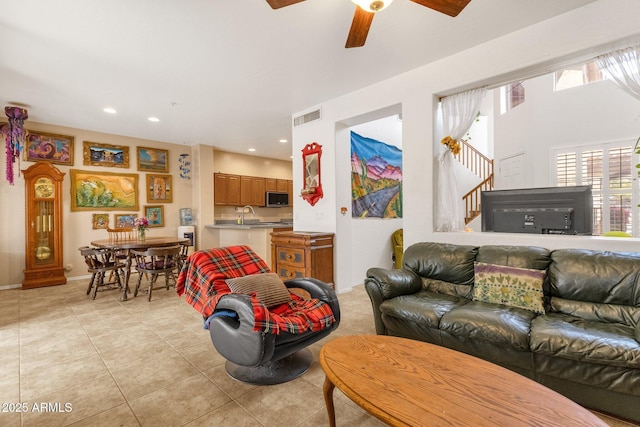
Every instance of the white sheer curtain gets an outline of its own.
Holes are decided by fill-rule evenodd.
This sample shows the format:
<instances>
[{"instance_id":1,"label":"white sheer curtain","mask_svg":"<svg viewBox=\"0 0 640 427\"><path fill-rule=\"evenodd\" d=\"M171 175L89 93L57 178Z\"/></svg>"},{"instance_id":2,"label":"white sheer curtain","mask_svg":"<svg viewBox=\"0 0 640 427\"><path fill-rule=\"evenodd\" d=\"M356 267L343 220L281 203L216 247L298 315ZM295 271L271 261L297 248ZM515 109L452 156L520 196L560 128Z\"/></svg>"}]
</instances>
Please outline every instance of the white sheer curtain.
<instances>
[{"instance_id":1,"label":"white sheer curtain","mask_svg":"<svg viewBox=\"0 0 640 427\"><path fill-rule=\"evenodd\" d=\"M441 102L444 136L442 142L445 146L438 159L438 209L436 225L436 231L464 231L464 211L462 196L459 192L457 186L454 167L456 161L452 152L456 145L458 140L462 138L471 127L479 110L480 103L486 92L485 87L445 97Z\"/></svg>"},{"instance_id":2,"label":"white sheer curtain","mask_svg":"<svg viewBox=\"0 0 640 427\"><path fill-rule=\"evenodd\" d=\"M640 100L640 46L636 46L625 49L614 51L596 58L596 62L600 70L608 77L612 80L622 89L636 98Z\"/></svg>"}]
</instances>

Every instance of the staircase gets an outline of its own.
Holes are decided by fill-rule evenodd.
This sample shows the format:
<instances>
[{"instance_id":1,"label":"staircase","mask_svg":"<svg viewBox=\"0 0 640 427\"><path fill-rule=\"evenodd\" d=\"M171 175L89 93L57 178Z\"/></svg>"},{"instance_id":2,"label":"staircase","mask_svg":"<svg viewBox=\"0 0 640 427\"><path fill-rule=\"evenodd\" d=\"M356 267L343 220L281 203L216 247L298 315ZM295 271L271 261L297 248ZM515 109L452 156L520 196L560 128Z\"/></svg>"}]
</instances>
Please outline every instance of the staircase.
<instances>
[{"instance_id":1,"label":"staircase","mask_svg":"<svg viewBox=\"0 0 640 427\"><path fill-rule=\"evenodd\" d=\"M494 171L494 161L485 156L464 140L459 140L460 148L460 152L455 156L459 162L482 180L477 186L463 196L463 200L465 205L465 224L467 224L480 215L480 197L482 191L489 191L493 189Z\"/></svg>"}]
</instances>

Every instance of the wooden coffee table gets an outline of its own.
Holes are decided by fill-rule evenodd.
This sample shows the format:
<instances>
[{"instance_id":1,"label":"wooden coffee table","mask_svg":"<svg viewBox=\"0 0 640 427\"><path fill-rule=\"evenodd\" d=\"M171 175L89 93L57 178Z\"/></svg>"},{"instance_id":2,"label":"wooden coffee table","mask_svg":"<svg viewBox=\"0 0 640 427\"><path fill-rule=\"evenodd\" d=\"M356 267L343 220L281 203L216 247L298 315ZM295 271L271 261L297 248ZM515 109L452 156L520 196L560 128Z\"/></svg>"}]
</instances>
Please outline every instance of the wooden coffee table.
<instances>
[{"instance_id":1,"label":"wooden coffee table","mask_svg":"<svg viewBox=\"0 0 640 427\"><path fill-rule=\"evenodd\" d=\"M362 408L387 424L395 426L434 426L443 425L480 426L484 425L515 426L524 425L565 426L569 425L592 426L608 426L603 421L589 411L562 395L510 370L472 356L443 347L409 339L372 335L357 335L338 338L327 343L320 351L320 363L326 375L324 395L331 426L335 426L335 412L333 404L333 391L336 386L347 396Z\"/></svg>"}]
</instances>

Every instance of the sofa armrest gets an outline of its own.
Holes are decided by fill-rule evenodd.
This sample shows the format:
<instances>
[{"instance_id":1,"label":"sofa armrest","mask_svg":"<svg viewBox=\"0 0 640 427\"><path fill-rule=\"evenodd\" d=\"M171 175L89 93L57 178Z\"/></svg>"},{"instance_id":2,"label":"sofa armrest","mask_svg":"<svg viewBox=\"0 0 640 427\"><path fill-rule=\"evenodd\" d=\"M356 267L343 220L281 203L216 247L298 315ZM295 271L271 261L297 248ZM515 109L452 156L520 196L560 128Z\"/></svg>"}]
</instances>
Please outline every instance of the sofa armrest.
<instances>
[{"instance_id":1,"label":"sofa armrest","mask_svg":"<svg viewBox=\"0 0 640 427\"><path fill-rule=\"evenodd\" d=\"M381 318L380 305L383 301L401 295L413 294L422 289L422 283L420 278L417 274L410 270L396 269L370 268L367 272L367 276L365 280L365 288L371 301L373 310L375 325L377 334L382 335L386 335L386 328L383 323Z\"/></svg>"}]
</instances>

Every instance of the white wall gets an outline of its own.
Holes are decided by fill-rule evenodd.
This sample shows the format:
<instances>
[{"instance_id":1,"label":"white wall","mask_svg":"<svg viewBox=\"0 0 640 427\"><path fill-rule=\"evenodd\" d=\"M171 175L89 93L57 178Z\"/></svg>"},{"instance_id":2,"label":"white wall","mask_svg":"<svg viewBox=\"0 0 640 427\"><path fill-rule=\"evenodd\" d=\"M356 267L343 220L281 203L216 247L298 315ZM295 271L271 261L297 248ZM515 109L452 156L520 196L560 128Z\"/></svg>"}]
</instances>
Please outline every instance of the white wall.
<instances>
[{"instance_id":1,"label":"white wall","mask_svg":"<svg viewBox=\"0 0 640 427\"><path fill-rule=\"evenodd\" d=\"M351 217L351 195L350 140L337 151L340 158L335 160L340 169L349 169L349 185L345 187L343 179L339 180L336 190L340 201L349 199L349 204L339 204L348 208L347 215L338 217L338 224L344 223L346 232L340 236L340 248L348 248L350 255L350 263L338 262L338 269L344 269L350 273L350 283L361 283L366 274L367 268L376 267L392 268L392 257L391 234L396 230L402 227L403 218L392 218L388 219L376 218L359 219ZM388 117L356 125L348 129L357 133L362 136L375 139L402 149L402 123L396 114Z\"/></svg>"},{"instance_id":2,"label":"white wall","mask_svg":"<svg viewBox=\"0 0 640 427\"><path fill-rule=\"evenodd\" d=\"M554 186L552 166L552 149L562 146L567 146L628 140L635 142L640 133L640 102L607 80L569 89L558 91L553 91L553 73L525 81L525 102L503 115L495 114L495 155L496 165L502 159L520 152L526 155L525 170L526 187L539 187ZM498 172L496 178L496 188L506 188ZM499 99L496 95L495 111L499 111Z\"/></svg>"},{"instance_id":3,"label":"white wall","mask_svg":"<svg viewBox=\"0 0 640 427\"><path fill-rule=\"evenodd\" d=\"M323 184L330 188L348 186L344 171L339 169L335 148L343 139L346 132L344 123L361 116L400 104L403 119L404 225L404 247L419 241L446 241L454 243L477 244L499 243L506 244L536 244L551 248L564 247L575 247L635 250L638 242L627 239L614 240L594 237L513 235L504 233L438 233L433 231L433 190L435 182L433 171L435 147L440 143L434 140L434 107L438 97L479 86L496 84L553 71L563 62L583 60L613 49L640 43L640 30L637 25L637 18L640 14L640 2L632 0L600 0L584 7L505 36L453 56L312 107L294 115L299 115L317 107L322 107L322 119L293 129L293 151L297 153L307 142L316 141L323 145L322 172ZM294 209L295 228L334 232L338 241L343 240L347 230L336 225L339 210L336 195L327 191L324 198L314 207L302 205ZM367 262L367 256L351 254L350 248L337 244L335 258L338 263L350 262L356 265ZM337 271L336 283L338 291L346 289L362 282L353 280L348 268L339 267ZM294 192L299 192L302 187L301 179L294 174ZM301 161L294 157L294 171L300 169Z\"/></svg>"}]
</instances>

